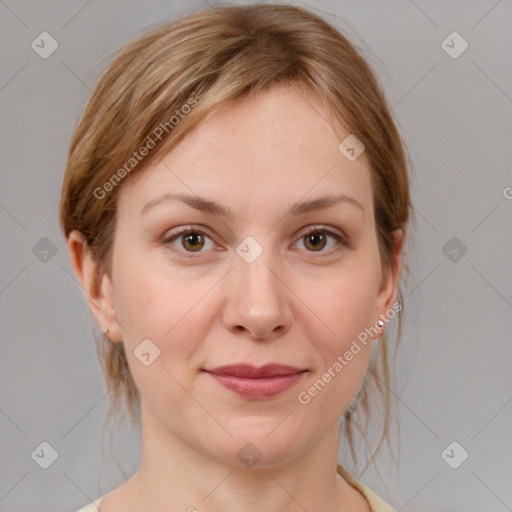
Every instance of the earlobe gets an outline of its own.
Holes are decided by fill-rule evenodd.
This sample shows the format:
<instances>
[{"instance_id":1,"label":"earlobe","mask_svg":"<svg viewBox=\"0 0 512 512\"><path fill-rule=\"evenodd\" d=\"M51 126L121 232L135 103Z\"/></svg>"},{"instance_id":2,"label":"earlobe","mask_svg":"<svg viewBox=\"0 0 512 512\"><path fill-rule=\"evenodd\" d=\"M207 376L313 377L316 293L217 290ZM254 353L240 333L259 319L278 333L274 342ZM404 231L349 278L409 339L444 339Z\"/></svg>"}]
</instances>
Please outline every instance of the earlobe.
<instances>
[{"instance_id":1,"label":"earlobe","mask_svg":"<svg viewBox=\"0 0 512 512\"><path fill-rule=\"evenodd\" d=\"M108 275L100 271L99 265L89 248L88 244L83 234L75 230L68 235L67 243L70 254L72 267L84 293L85 298L88 304L89 308L100 328L113 341L121 341L122 337L117 319L116 314L112 283Z\"/></svg>"}]
</instances>

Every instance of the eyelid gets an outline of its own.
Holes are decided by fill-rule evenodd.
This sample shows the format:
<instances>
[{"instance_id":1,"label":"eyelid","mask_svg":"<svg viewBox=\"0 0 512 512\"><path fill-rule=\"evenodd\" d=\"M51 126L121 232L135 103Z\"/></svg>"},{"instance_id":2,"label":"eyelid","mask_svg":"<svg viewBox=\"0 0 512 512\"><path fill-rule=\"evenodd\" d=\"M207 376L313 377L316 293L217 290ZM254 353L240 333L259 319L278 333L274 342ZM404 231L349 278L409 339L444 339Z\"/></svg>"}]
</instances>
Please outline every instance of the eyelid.
<instances>
[{"instance_id":1,"label":"eyelid","mask_svg":"<svg viewBox=\"0 0 512 512\"><path fill-rule=\"evenodd\" d=\"M349 240L346 234L338 228L332 228L327 225L310 225L305 228L298 237L296 243L311 233L322 233L335 239L339 245L331 250L325 251L305 251L313 254L317 254L321 256L331 256L343 249L350 247ZM214 239L209 233L208 229L199 225L189 225L176 229L178 230L162 237L162 243L167 244L171 243L177 240L181 237L189 233L198 233L209 238L215 243ZM199 257L201 253L207 251L198 251L197 253L176 249L173 250L189 258Z\"/></svg>"},{"instance_id":2,"label":"eyelid","mask_svg":"<svg viewBox=\"0 0 512 512\"><path fill-rule=\"evenodd\" d=\"M189 225L187 226L181 227L169 234L164 234L161 240L163 244L171 244L178 239L183 236L190 233L199 233L211 239L215 243L216 243L211 235L210 235L208 230L202 226L196 225ZM192 258L200 256L201 253L206 251L200 251L196 253L177 249L173 248L174 251L185 257Z\"/></svg>"},{"instance_id":3,"label":"eyelid","mask_svg":"<svg viewBox=\"0 0 512 512\"><path fill-rule=\"evenodd\" d=\"M306 231L299 236L298 241L311 233L322 233L333 238L337 241L339 245L331 250L325 251L319 251L317 254L327 257L338 253L340 250L349 248L350 246L349 239L345 233L341 230L336 230L327 225L314 225L307 227ZM312 254L316 253L316 251L306 251Z\"/></svg>"},{"instance_id":4,"label":"eyelid","mask_svg":"<svg viewBox=\"0 0 512 512\"><path fill-rule=\"evenodd\" d=\"M348 238L346 234L342 230L338 228L334 228L328 225L315 224L317 225L312 225L307 227L305 231L300 237L300 238L312 232L320 232L325 233L331 236L335 235L348 244Z\"/></svg>"}]
</instances>

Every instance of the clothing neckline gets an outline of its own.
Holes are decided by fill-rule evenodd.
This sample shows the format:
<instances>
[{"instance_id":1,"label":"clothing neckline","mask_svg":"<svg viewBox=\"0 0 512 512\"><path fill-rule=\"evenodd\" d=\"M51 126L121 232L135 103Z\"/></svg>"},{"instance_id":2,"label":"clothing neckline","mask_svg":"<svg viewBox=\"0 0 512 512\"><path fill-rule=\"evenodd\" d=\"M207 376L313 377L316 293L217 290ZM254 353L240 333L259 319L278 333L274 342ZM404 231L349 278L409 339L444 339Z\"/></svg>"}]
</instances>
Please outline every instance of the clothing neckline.
<instances>
[{"instance_id":1,"label":"clothing neckline","mask_svg":"<svg viewBox=\"0 0 512 512\"><path fill-rule=\"evenodd\" d=\"M377 495L370 489L364 484L356 479L344 468L339 464L337 464L337 473L341 475L351 486L361 493L368 502L372 510L377 510L377 506L381 507L383 505L388 507L391 512L392 510L391 506L385 502ZM103 495L96 499L93 503L96 507L100 507L101 502L104 498L110 494L110 492Z\"/></svg>"},{"instance_id":2,"label":"clothing neckline","mask_svg":"<svg viewBox=\"0 0 512 512\"><path fill-rule=\"evenodd\" d=\"M363 483L356 479L344 468L339 464L337 464L337 471L347 482L364 496L368 502L372 511L375 512L394 512L394 509L378 495Z\"/></svg>"}]
</instances>

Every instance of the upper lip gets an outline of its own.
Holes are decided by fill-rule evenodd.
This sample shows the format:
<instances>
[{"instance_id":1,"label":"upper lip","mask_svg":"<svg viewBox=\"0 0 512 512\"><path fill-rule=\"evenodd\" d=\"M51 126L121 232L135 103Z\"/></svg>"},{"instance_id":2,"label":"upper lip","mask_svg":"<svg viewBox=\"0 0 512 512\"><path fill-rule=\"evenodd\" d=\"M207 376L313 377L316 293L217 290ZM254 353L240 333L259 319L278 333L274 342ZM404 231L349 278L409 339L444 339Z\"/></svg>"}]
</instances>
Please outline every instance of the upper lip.
<instances>
[{"instance_id":1,"label":"upper lip","mask_svg":"<svg viewBox=\"0 0 512 512\"><path fill-rule=\"evenodd\" d=\"M304 371L306 370L286 365L276 364L270 364L262 366L258 368L248 364L238 364L234 365L228 365L206 370L209 373L220 375L224 375L242 378L264 378L293 375Z\"/></svg>"}]
</instances>

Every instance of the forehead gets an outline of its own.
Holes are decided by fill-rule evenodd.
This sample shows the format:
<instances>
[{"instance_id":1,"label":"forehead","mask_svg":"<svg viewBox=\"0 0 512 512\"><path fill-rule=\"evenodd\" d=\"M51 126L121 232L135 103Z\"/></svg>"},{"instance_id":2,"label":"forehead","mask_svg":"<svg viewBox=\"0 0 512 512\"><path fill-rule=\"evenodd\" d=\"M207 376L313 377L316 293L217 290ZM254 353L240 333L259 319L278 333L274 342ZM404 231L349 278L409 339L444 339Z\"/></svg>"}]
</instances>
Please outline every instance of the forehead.
<instances>
[{"instance_id":1,"label":"forehead","mask_svg":"<svg viewBox=\"0 0 512 512\"><path fill-rule=\"evenodd\" d=\"M242 207L245 213L252 208L268 208L270 204L286 206L300 200L324 194L342 193L351 195L363 204L369 216L372 210L370 169L364 152L352 163L339 150L340 137L345 137L350 133L342 127L336 135L327 120L327 115L318 99L312 91L289 86L278 86L238 100L222 107L193 130L162 161L135 174L122 187L119 206L130 204L130 209L138 207L166 192L195 194Z\"/></svg>"}]
</instances>

